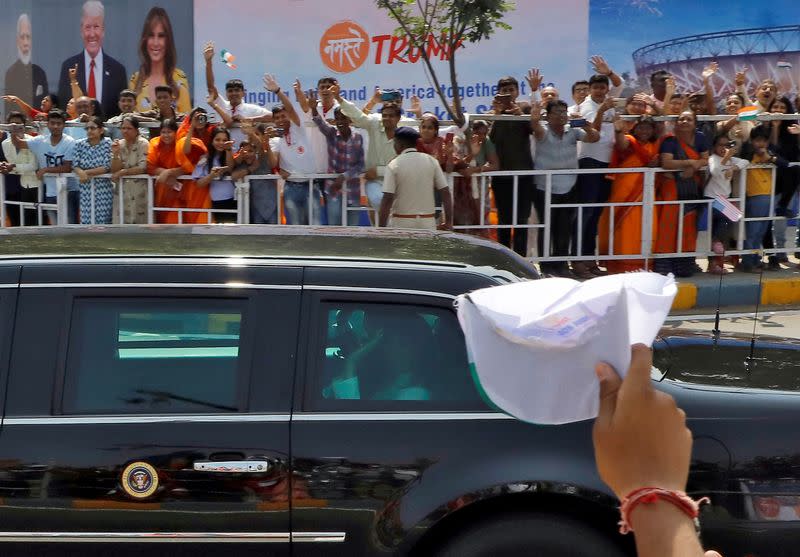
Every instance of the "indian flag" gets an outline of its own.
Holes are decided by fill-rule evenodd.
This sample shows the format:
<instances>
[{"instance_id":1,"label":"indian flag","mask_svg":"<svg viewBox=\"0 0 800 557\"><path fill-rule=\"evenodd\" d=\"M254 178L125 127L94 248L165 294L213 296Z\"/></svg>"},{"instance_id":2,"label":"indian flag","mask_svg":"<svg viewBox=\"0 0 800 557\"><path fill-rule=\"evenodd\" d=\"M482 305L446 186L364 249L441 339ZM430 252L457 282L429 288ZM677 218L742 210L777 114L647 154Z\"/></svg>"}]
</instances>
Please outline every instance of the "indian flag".
<instances>
[{"instance_id":1,"label":"indian flag","mask_svg":"<svg viewBox=\"0 0 800 557\"><path fill-rule=\"evenodd\" d=\"M747 106L738 110L738 114L737 119L741 121L755 120L759 113L758 107L754 106Z\"/></svg>"},{"instance_id":2,"label":"indian flag","mask_svg":"<svg viewBox=\"0 0 800 557\"><path fill-rule=\"evenodd\" d=\"M790 62L786 61L778 61L777 63L777 67L779 68L790 69L792 68L792 64Z\"/></svg>"}]
</instances>

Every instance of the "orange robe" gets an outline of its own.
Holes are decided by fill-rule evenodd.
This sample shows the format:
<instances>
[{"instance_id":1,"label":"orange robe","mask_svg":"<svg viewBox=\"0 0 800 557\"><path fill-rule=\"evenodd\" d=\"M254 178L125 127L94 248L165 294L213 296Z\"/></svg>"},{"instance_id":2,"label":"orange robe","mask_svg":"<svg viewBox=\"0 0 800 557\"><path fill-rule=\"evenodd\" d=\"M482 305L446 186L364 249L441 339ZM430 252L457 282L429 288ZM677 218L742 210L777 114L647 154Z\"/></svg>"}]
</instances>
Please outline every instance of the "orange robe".
<instances>
[{"instance_id":1,"label":"orange robe","mask_svg":"<svg viewBox=\"0 0 800 557\"><path fill-rule=\"evenodd\" d=\"M161 137L156 137L150 141L150 148L148 154L148 173L155 174L155 169L160 168L172 169L180 167L184 174L191 175L197 163L207 152L205 145L199 140L193 138L191 150L188 156L183 154L183 147L187 138L181 138L174 146L161 145ZM211 208L209 189L198 187L193 180L182 180L180 190L176 190L173 186L160 182L156 182L154 196L154 206L160 208L168 207L183 208ZM179 212L168 212L160 211L155 214L157 224L173 224L181 222ZM204 213L183 213L183 223L209 223L208 215Z\"/></svg>"},{"instance_id":2,"label":"orange robe","mask_svg":"<svg viewBox=\"0 0 800 557\"><path fill-rule=\"evenodd\" d=\"M613 255L630 255L642 253L642 207L636 206L613 207ZM660 142L640 143L631 135L627 135L630 146L624 153L615 152L611 168L626 168L647 167L659 151ZM609 203L642 203L644 188L644 175L640 173L631 173L627 174L614 174ZM610 243L611 207L606 207L601 215L598 226L599 253L605 255L611 254ZM645 269L645 259L625 259L623 260L608 260L606 265L609 273L622 273ZM657 214L652 214L652 234L651 238L655 239L657 230ZM619 162L614 162L619 158Z\"/></svg>"}]
</instances>

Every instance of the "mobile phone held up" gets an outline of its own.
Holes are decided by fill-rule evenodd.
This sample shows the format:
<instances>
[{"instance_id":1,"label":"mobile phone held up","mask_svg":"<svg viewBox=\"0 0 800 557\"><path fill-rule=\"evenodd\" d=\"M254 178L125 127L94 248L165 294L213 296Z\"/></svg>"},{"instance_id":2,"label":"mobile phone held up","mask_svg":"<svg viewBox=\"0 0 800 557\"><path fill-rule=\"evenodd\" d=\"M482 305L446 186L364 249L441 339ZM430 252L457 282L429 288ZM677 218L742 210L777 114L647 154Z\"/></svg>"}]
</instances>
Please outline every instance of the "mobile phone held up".
<instances>
[{"instance_id":1,"label":"mobile phone held up","mask_svg":"<svg viewBox=\"0 0 800 557\"><path fill-rule=\"evenodd\" d=\"M510 110L512 103L512 99L511 95L507 94L497 94L494 98L494 102L503 110Z\"/></svg>"},{"instance_id":2,"label":"mobile phone held up","mask_svg":"<svg viewBox=\"0 0 800 557\"><path fill-rule=\"evenodd\" d=\"M579 118L581 119L573 119L569 120L569 126L572 128L581 128L587 125L587 119Z\"/></svg>"},{"instance_id":3,"label":"mobile phone held up","mask_svg":"<svg viewBox=\"0 0 800 557\"><path fill-rule=\"evenodd\" d=\"M381 102L400 102L402 97L400 91L396 90L381 90Z\"/></svg>"},{"instance_id":4,"label":"mobile phone held up","mask_svg":"<svg viewBox=\"0 0 800 557\"><path fill-rule=\"evenodd\" d=\"M445 136L444 141L446 142L445 143L449 144L453 143L454 137L454 133L452 132L448 132Z\"/></svg>"}]
</instances>

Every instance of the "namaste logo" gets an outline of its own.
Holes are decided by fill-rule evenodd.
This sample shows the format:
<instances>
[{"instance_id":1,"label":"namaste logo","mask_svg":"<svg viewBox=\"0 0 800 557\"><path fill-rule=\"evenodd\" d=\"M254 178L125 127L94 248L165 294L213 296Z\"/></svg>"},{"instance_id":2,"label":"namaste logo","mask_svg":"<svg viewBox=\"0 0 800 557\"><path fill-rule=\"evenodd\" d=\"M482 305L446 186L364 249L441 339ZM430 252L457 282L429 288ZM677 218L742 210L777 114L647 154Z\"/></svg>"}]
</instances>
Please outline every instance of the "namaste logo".
<instances>
[{"instance_id":1,"label":"namaste logo","mask_svg":"<svg viewBox=\"0 0 800 557\"><path fill-rule=\"evenodd\" d=\"M361 26L351 21L342 21L333 25L326 30L320 41L320 55L324 64L333 71L339 73L349 73L360 67L366 60L369 54L369 36Z\"/></svg>"}]
</instances>

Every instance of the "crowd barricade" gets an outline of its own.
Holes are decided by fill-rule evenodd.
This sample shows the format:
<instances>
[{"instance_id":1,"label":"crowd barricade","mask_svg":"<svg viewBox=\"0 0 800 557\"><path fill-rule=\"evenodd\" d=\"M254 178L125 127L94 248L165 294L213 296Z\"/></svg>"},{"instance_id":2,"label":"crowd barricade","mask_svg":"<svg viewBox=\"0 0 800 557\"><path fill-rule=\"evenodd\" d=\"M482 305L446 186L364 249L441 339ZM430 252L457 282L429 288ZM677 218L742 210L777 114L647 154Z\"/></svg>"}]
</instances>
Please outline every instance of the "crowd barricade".
<instances>
[{"instance_id":1,"label":"crowd barricade","mask_svg":"<svg viewBox=\"0 0 800 557\"><path fill-rule=\"evenodd\" d=\"M712 255L710 234L702 235L695 251L687 252L682 250L683 220L688 205L705 206L706 230L711 231L713 199L701 197L693 200L657 200L656 175L674 171L650 167L637 168L619 168L505 171L487 172L478 175L480 206L479 221L473 224L455 225L454 230L461 232L485 230L512 229L524 233L532 229L543 235L544 253L534 255L533 260L545 262L590 260L595 261L630 259L651 260L657 258L683 256L703 257ZM551 255L550 250L552 211L571 208L576 210L576 231L572 253L582 253L581 226L583 211L593 207L615 209L621 207L641 207L641 248L638 253L614 254L615 210L609 210L609 253L582 256L574 255ZM557 175L597 174L610 175L629 173L643 174L643 200L636 202L576 203L560 204L551 202L552 178ZM182 224L186 213L204 213L213 222L214 214L235 214L237 224L250 224L250 202L251 180L274 180L279 184L283 179L279 174L249 175L235 185L236 209L161 207L155 205L155 177L148 175L126 175L116 187L119 189L118 218L123 223L125 196L121 193L127 180L147 180L147 224L159 222L158 215L165 212L178 213L178 222ZM5 177L0 173L0 225L7 226L7 211L27 209L36 215L36 224L69 225L68 208L68 178L75 178L74 174L52 175L57 177L57 195L55 204L44 203L44 185L38 188L38 202L25 202L5 199ZM776 168L772 165L756 165L749 168L767 168L771 170L772 182L769 216L753 217L747 215L745 201L746 170L739 172L730 200L742 213L742 218L735 224L737 240L736 249L725 249L728 255L754 253L744 248L746 222L788 220L796 217L775 216L775 186ZM545 176L544 212L542 222L516 222L520 176ZM513 177L513 198L512 223L492 224L487 221L490 180L496 176ZM656 254L653 249L653 216L661 206L678 205L678 228L672 232L676 235L677 252ZM352 211L366 211L371 213L373 226L377 222L376 209L359 203L352 206L347 202L348 191L345 186L341 191L341 223L347 223L347 214ZM316 180L334 178L336 174L291 175L290 180L308 182L309 200L314 194L313 185ZM796 247L792 245L785 248L758 249L758 254L795 253ZM282 207L282 190L276 186L276 207ZM94 201L96 184L93 178L89 185ZM95 212L90 213L90 224L98 224ZM94 178L110 178L111 174L103 174ZM177 180L189 180L192 176L180 176ZM800 166L800 162L793 162L791 166ZM26 212L22 210L22 219L26 218Z\"/></svg>"},{"instance_id":2,"label":"crowd barricade","mask_svg":"<svg viewBox=\"0 0 800 557\"><path fill-rule=\"evenodd\" d=\"M711 232L714 199L702 197L680 200L657 200L656 179L657 174L676 172L658 167L642 167L638 168L611 168L587 169L511 171L486 172L477 176L480 186L480 221L473 225L455 225L454 230L465 232L479 230L504 228L525 231L532 229L543 235L543 253L532 256L535 261L549 262L572 261L600 261L630 259L643 259L647 261L658 258L713 256ZM614 226L615 210L609 210L609 232L608 239L609 253L582 256L576 255L553 256L550 252L550 241L552 214L554 210L571 208L576 210L573 253L582 253L582 214L585 209L595 208L641 207L641 246L639 252L631 254L614 253ZM556 175L579 175L598 174L607 175L634 173L643 174L643 191L642 202L575 203L552 204L552 177ZM742 212L742 217L734 226L736 230L736 248L724 250L726 255L792 253L799 251L795 245L783 248L769 248L750 250L744 248L746 223L758 221L784 221L797 219L798 215L786 217L775 215L775 199L776 167L772 165L753 165L747 168L766 168L772 171L769 217L749 217L746 212L746 170L738 172L737 182L733 184L733 195L727 199ZM546 176L543 222L517 223L518 181L520 176ZM513 176L513 198L512 223L497 225L487 223L485 202L490 179L495 176ZM668 253L654 253L653 218L658 209L666 206L678 206L677 228L671 232L675 234L677 251ZM682 245L684 217L688 210L687 206L704 207L705 230L709 233L698 235L698 243L695 251L684 251ZM800 166L800 162L792 162L791 166Z\"/></svg>"},{"instance_id":3,"label":"crowd barricade","mask_svg":"<svg viewBox=\"0 0 800 557\"><path fill-rule=\"evenodd\" d=\"M488 172L476 175L479 185L480 210L478 223L455 225L455 231L466 232L512 229L526 233L532 229L543 236L543 253L534 255L532 260L545 262L590 260L595 261L630 259L643 259L647 261L658 258L682 256L704 257L715 255L711 250L711 234L701 235L695 251L687 252L682 250L683 218L689 205L705 206L706 229L711 232L713 198L701 198L694 200L658 200L656 188L656 175L669 171L662 168L619 168L507 171ZM552 176L557 175L579 175L596 173L607 175L637 173L643 175L643 196L640 202L552 204ZM573 246L572 253L582 253L581 215L590 207L609 208L609 253L582 256L574 255L553 256L550 251L552 212L561 208L576 209L576 230L573 236L578 245ZM275 174L247 176L235 186L236 209L161 207L155 205L155 177L147 175L125 176L115 187L122 191L127 180L147 180L147 224L157 223L159 214L167 212L177 213L181 223L187 213L205 213L212 221L214 214L235 214L237 224L250 223L250 196L252 180L275 180L278 215L282 214L282 176ZM7 226L8 211L20 211L24 224L31 224L27 220L32 213L37 225L54 224L69 225L67 178L75 178L74 174L58 174L56 204L45 203L44 186L38 187L38 202L26 202L6 199L5 177L0 173L0 226ZM751 217L746 214L745 197L746 170L739 172L730 200L744 215L735 225L736 232L736 249L726 249L725 253L730 255L754 253L744 248L746 223L757 221L778 221L798 218L775 216L775 166L760 165L751 168L771 168L772 178L769 217ZM615 207L642 207L641 246L638 253L614 254ZM519 176L546 176L543 222L517 222ZM513 177L512 223L494 224L487 222L490 180L498 176ZM655 253L653 247L653 216L662 206L678 205L678 225L675 231L677 251L672 253ZM348 187L342 187L341 224L346 225L348 212L369 212L372 226L377 224L377 209L358 202L352 206L347 201ZM291 175L290 181L308 182L309 202L314 194L314 181L334 178L336 174ZM528 116L474 114L469 118L496 121L527 121ZM799 114L761 114L758 120L799 120ZM797 249L792 241L789 247L754 250L761 254L794 253ZM697 121L718 121L730 119L731 115L699 116ZM124 222L124 197L119 190L118 222ZM656 121L676 120L677 116L655 116ZM308 202L309 222L313 221L312 204ZM90 184L93 199L95 194L95 179ZM98 224L93 210L89 222ZM188 180L191 176L180 176L178 180ZM447 179L452 187L454 174ZM626 115L624 119L635 119L639 117ZM110 173L95 178L110 178ZM800 162L793 162L791 166L800 166Z\"/></svg>"}]
</instances>

